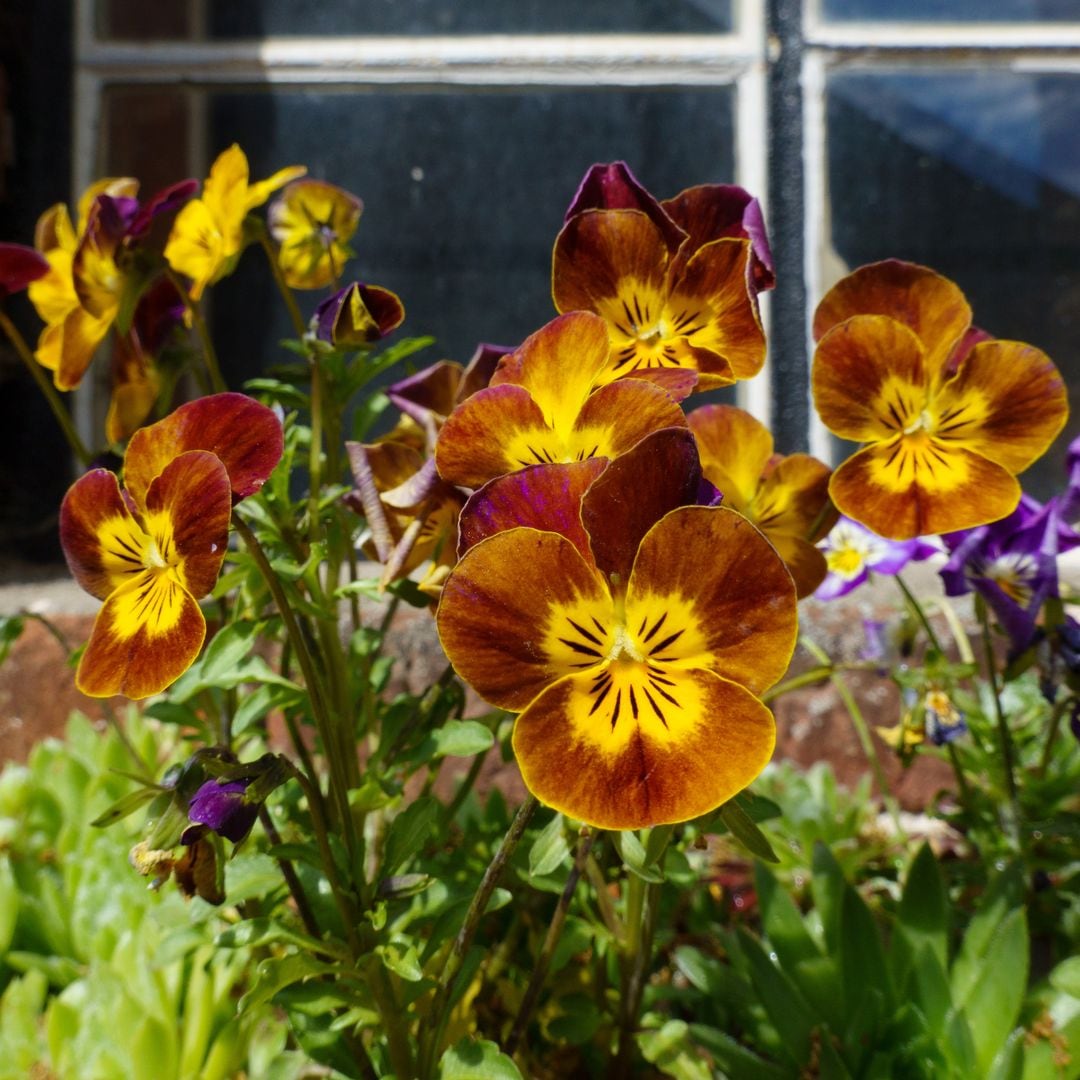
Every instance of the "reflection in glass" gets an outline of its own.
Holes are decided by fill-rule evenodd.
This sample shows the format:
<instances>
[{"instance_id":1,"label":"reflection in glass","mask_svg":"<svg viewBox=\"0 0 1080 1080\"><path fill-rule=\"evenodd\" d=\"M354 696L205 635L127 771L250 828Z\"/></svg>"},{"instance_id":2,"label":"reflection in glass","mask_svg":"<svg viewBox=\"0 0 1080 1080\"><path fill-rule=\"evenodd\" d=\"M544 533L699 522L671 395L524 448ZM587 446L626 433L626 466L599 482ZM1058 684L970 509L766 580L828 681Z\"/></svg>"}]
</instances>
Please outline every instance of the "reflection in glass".
<instances>
[{"instance_id":1,"label":"reflection in glass","mask_svg":"<svg viewBox=\"0 0 1080 1080\"><path fill-rule=\"evenodd\" d=\"M925 70L884 74L835 73L828 83L828 166L832 252L826 287L849 268L891 256L926 264L954 280L970 298L977 324L996 336L1029 342L1050 354L1071 386L1073 418L1055 448L1025 476L1025 486L1044 497L1061 485L1065 443L1080 431L1080 148L1074 134L1080 127L1080 77L1061 74L1027 74L994 70L950 72Z\"/></svg>"},{"instance_id":2,"label":"reflection in glass","mask_svg":"<svg viewBox=\"0 0 1080 1080\"><path fill-rule=\"evenodd\" d=\"M1080 21L1080 6L1076 0L821 0L822 11L826 18L838 20L891 20L915 22L981 21L986 22L1047 22Z\"/></svg>"}]
</instances>

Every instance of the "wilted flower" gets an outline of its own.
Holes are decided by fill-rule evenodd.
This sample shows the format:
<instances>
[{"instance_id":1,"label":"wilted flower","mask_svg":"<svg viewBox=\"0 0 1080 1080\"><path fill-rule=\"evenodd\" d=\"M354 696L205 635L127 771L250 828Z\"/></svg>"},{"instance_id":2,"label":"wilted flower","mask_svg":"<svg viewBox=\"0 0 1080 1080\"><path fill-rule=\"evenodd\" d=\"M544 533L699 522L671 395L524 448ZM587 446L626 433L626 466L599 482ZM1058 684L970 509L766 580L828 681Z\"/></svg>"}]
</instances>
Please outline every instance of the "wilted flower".
<instances>
[{"instance_id":1,"label":"wilted flower","mask_svg":"<svg viewBox=\"0 0 1080 1080\"><path fill-rule=\"evenodd\" d=\"M340 278L344 265L353 253L348 244L356 230L363 208L361 200L338 186L321 180L305 179L289 183L268 209L268 223L271 234L280 244L278 262L287 284L292 288L313 289L332 284Z\"/></svg>"},{"instance_id":2,"label":"wilted flower","mask_svg":"<svg viewBox=\"0 0 1080 1080\"><path fill-rule=\"evenodd\" d=\"M356 282L342 289L319 304L311 321L311 330L318 339L336 347L354 348L380 340L401 325L405 316L404 307L399 297L388 289Z\"/></svg>"},{"instance_id":3,"label":"wilted flower","mask_svg":"<svg viewBox=\"0 0 1080 1080\"><path fill-rule=\"evenodd\" d=\"M251 783L250 779L238 780L208 780L196 792L189 803L188 816L194 826L202 826L236 844L240 843L249 833L258 815L259 802L244 798ZM193 842L198 834L190 830L181 838L183 843Z\"/></svg>"},{"instance_id":4,"label":"wilted flower","mask_svg":"<svg viewBox=\"0 0 1080 1080\"><path fill-rule=\"evenodd\" d=\"M971 311L958 287L927 268L889 260L861 268L839 282L822 301L815 314L814 333L818 343L811 376L818 415L833 433L866 445L834 472L829 491L839 510L885 537L899 540L960 530L1000 519L1016 508L1021 492L1015 477L1044 453L1063 426L1068 412L1066 388L1054 364L1039 350L1021 343L991 340L971 328Z\"/></svg>"}]
</instances>

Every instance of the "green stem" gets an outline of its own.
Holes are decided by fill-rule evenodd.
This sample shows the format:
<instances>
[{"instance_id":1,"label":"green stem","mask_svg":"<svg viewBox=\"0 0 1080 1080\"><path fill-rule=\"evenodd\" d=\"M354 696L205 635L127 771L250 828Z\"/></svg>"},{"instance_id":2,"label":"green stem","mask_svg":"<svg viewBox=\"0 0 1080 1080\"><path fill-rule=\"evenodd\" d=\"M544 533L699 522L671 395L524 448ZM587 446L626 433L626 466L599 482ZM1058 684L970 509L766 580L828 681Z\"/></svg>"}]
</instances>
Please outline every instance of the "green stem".
<instances>
[{"instance_id":1,"label":"green stem","mask_svg":"<svg viewBox=\"0 0 1080 1080\"><path fill-rule=\"evenodd\" d=\"M20 358L43 394L68 443L71 450L82 466L88 466L94 458L78 434L68 412L42 366L37 362L27 344L14 324L4 311L0 308L0 325Z\"/></svg>"},{"instance_id":2,"label":"green stem","mask_svg":"<svg viewBox=\"0 0 1080 1080\"><path fill-rule=\"evenodd\" d=\"M321 937L321 932L307 896L291 862L287 859L277 858L277 862L291 894L302 922L308 934L317 939ZM265 805L259 807L258 816L272 846L280 847L282 843L281 837Z\"/></svg>"},{"instance_id":3,"label":"green stem","mask_svg":"<svg viewBox=\"0 0 1080 1080\"><path fill-rule=\"evenodd\" d=\"M961 764L957 750L954 744L950 742L946 746L953 772L957 782L960 801L962 806L967 810L969 817L973 817L974 807L971 797L970 787L968 783Z\"/></svg>"},{"instance_id":4,"label":"green stem","mask_svg":"<svg viewBox=\"0 0 1080 1080\"><path fill-rule=\"evenodd\" d=\"M475 756L469 769L445 811L443 817L446 824L451 823L478 779L481 770L487 757L487 753L482 753Z\"/></svg>"},{"instance_id":5,"label":"green stem","mask_svg":"<svg viewBox=\"0 0 1080 1080\"><path fill-rule=\"evenodd\" d=\"M612 1075L620 1079L630 1076L632 1055L647 967L651 959L652 931L655 924L655 911L659 896L659 886L648 883L628 870L622 990L619 1014L619 1035L617 1053Z\"/></svg>"},{"instance_id":6,"label":"green stem","mask_svg":"<svg viewBox=\"0 0 1080 1080\"><path fill-rule=\"evenodd\" d=\"M898 572L895 576L895 580L909 607L923 627L932 646L940 653L944 653L939 639L924 609L904 581Z\"/></svg>"},{"instance_id":7,"label":"green stem","mask_svg":"<svg viewBox=\"0 0 1080 1080\"><path fill-rule=\"evenodd\" d=\"M307 331L305 324L294 295L286 281L278 263L277 255L274 249L264 226L260 222L257 229L259 243L266 256L276 285L287 307L297 337L303 339Z\"/></svg>"},{"instance_id":8,"label":"green stem","mask_svg":"<svg viewBox=\"0 0 1080 1080\"><path fill-rule=\"evenodd\" d=\"M238 513L233 512L233 524L260 571L272 595L301 668L311 702L314 719L325 749L331 775L331 786L334 793L342 829L348 839L351 832L351 812L348 802L348 785L346 775L341 771L345 764L339 754L323 681L318 674L305 638L301 631L281 584L254 534Z\"/></svg>"},{"instance_id":9,"label":"green stem","mask_svg":"<svg viewBox=\"0 0 1080 1080\"><path fill-rule=\"evenodd\" d=\"M199 303L190 297L187 286L175 271L169 269L165 272L181 297L200 342L211 388L214 393L226 392L228 388L222 375L215 348Z\"/></svg>"},{"instance_id":10,"label":"green stem","mask_svg":"<svg viewBox=\"0 0 1080 1080\"><path fill-rule=\"evenodd\" d=\"M829 661L780 683L761 695L761 700L766 703L794 690L826 681L841 671L875 670L879 666L876 661L859 661L834 663Z\"/></svg>"},{"instance_id":11,"label":"green stem","mask_svg":"<svg viewBox=\"0 0 1080 1080\"><path fill-rule=\"evenodd\" d=\"M601 869L594 855L590 852L586 860L585 869L586 874L594 890L600 915L605 925L616 941L621 941L625 931L614 905Z\"/></svg>"},{"instance_id":12,"label":"green stem","mask_svg":"<svg viewBox=\"0 0 1080 1080\"><path fill-rule=\"evenodd\" d=\"M1048 728L1047 737L1040 759L1037 774L1040 779L1044 777L1048 768L1052 750L1056 740L1063 716L1070 706L1074 704L1076 699L1068 696L1055 705Z\"/></svg>"},{"instance_id":13,"label":"green stem","mask_svg":"<svg viewBox=\"0 0 1080 1080\"><path fill-rule=\"evenodd\" d=\"M993 700L1011 819L1007 824L1017 849L1021 848L1021 840L1019 803L1015 775L1013 744L1001 700L987 606L981 595L975 594L975 610L982 632L984 660Z\"/></svg>"},{"instance_id":14,"label":"green stem","mask_svg":"<svg viewBox=\"0 0 1080 1080\"><path fill-rule=\"evenodd\" d=\"M536 797L530 795L521 805L499 847L488 866L466 913L464 921L454 941L440 978L430 1013L431 1023L422 1038L418 1074L421 1080L431 1080L448 1018L453 995L454 985L479 924L506 864L518 845L538 804Z\"/></svg>"},{"instance_id":15,"label":"green stem","mask_svg":"<svg viewBox=\"0 0 1080 1080\"><path fill-rule=\"evenodd\" d=\"M901 822L898 804L891 793L880 758L875 747L869 727L859 706L846 682L840 674L832 674L831 679L848 712L864 753L872 770L884 804L892 820L898 841L902 842L906 841L906 833ZM828 662L827 654L809 638L801 638L801 644L823 664Z\"/></svg>"},{"instance_id":16,"label":"green stem","mask_svg":"<svg viewBox=\"0 0 1080 1080\"><path fill-rule=\"evenodd\" d=\"M531 976L504 1048L504 1052L512 1057L525 1030L548 972L553 955L564 926L572 898L594 841L594 833L585 827L582 831L576 850L572 867L550 923L539 955L536 959Z\"/></svg>"}]
</instances>

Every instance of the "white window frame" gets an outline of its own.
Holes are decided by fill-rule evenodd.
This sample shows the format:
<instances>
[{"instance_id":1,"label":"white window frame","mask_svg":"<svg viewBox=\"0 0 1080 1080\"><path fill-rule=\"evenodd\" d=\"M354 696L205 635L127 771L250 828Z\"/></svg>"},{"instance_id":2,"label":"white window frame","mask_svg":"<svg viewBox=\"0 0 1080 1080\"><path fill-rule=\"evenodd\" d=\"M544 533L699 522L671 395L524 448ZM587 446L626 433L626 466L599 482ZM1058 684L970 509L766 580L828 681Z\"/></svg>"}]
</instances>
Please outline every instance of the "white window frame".
<instances>
[{"instance_id":1,"label":"white window frame","mask_svg":"<svg viewBox=\"0 0 1080 1080\"><path fill-rule=\"evenodd\" d=\"M767 65L766 0L732 0L734 30L712 34L547 34L385 37L273 37L242 41L126 43L99 39L95 26L95 0L75 0L75 68L73 198L99 174L103 164L100 137L105 89L113 85L169 85L180 81L192 87L289 85L329 89L333 87L601 87L733 86L735 90L735 181L761 199L767 216ZM737 402L767 423L770 415L769 364L756 379L737 385ZM91 389L76 396L75 419L84 436L92 436L102 404ZM191 164L206 167L194 146Z\"/></svg>"},{"instance_id":2,"label":"white window frame","mask_svg":"<svg viewBox=\"0 0 1080 1080\"><path fill-rule=\"evenodd\" d=\"M830 21L823 16L823 0L805 0L802 25L804 43L801 75L803 94L804 184L804 270L808 297L806 327L808 356L813 354L811 323L815 304L836 281L828 268L836 263L828 258L831 208L827 187L828 137L826 117L826 89L830 73L839 69L869 71L922 66L960 70L992 66L1015 72L1054 72L1080 74L1080 21L1039 23ZM833 439L810 407L809 451L828 462L833 455Z\"/></svg>"}]
</instances>

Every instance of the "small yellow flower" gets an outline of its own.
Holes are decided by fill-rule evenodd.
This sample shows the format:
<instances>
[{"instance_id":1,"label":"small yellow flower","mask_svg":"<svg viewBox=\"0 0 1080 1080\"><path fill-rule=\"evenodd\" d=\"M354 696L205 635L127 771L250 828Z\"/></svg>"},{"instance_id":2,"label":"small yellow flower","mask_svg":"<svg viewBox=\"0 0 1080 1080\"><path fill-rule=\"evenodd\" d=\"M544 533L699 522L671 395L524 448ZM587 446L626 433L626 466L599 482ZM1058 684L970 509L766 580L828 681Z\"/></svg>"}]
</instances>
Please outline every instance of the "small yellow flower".
<instances>
[{"instance_id":1,"label":"small yellow flower","mask_svg":"<svg viewBox=\"0 0 1080 1080\"><path fill-rule=\"evenodd\" d=\"M199 301L206 287L231 272L243 246L243 221L248 212L265 202L270 194L307 171L303 166L293 166L280 170L267 179L250 185L247 156L235 143L216 158L206 181L201 198L190 201L177 216L164 252L165 258L174 270L192 279L190 294L192 300Z\"/></svg>"},{"instance_id":2,"label":"small yellow flower","mask_svg":"<svg viewBox=\"0 0 1080 1080\"><path fill-rule=\"evenodd\" d=\"M313 179L290 183L269 208L268 218L271 234L281 244L278 261L287 283L291 288L314 289L333 284L340 278L344 265L353 253L347 244L356 230L363 208L362 200L333 184Z\"/></svg>"}]
</instances>

